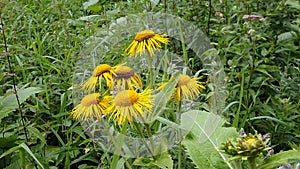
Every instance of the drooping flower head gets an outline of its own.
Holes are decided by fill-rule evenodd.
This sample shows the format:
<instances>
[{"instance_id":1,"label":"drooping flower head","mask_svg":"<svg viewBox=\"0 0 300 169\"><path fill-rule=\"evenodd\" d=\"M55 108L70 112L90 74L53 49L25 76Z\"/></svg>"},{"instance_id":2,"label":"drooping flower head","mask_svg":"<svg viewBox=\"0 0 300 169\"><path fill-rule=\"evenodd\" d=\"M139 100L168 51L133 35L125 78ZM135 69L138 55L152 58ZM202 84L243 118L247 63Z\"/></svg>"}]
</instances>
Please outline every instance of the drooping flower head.
<instances>
[{"instance_id":1,"label":"drooping flower head","mask_svg":"<svg viewBox=\"0 0 300 169\"><path fill-rule=\"evenodd\" d=\"M82 99L80 104L79 104L71 111L71 115L72 115L74 119L85 120L101 119L102 114L105 114L105 111L108 106L110 106L112 98L111 96L105 96L101 98L99 93L94 93L86 96Z\"/></svg>"},{"instance_id":2,"label":"drooping flower head","mask_svg":"<svg viewBox=\"0 0 300 169\"><path fill-rule=\"evenodd\" d=\"M164 34L157 34L154 32L150 30L143 30L145 31L138 32L136 35L134 40L125 51L131 56L136 56L139 54L143 54L146 50L149 52L150 56L153 56L155 51L153 50L162 48L161 43L166 44L168 44L169 40L166 36L168 35Z\"/></svg>"},{"instance_id":3,"label":"drooping flower head","mask_svg":"<svg viewBox=\"0 0 300 169\"><path fill-rule=\"evenodd\" d=\"M107 111L109 119L110 120L111 120L115 119L119 125L124 123L126 119L132 124L133 120L139 120L137 119L143 120L140 118L144 118L145 114L146 113L150 113L152 112L153 102L153 95L151 95L152 90L146 89L148 90L142 91L144 92L138 93L133 90L125 90L118 93L114 98L110 107L108 107Z\"/></svg>"},{"instance_id":4,"label":"drooping flower head","mask_svg":"<svg viewBox=\"0 0 300 169\"><path fill-rule=\"evenodd\" d=\"M134 70L127 66L121 65L117 65L114 74L112 77L112 80L110 88L112 90L113 90L115 86L118 92L119 91L129 89L133 90L133 84L138 88L142 88L142 82L140 76L134 72Z\"/></svg>"},{"instance_id":5,"label":"drooping flower head","mask_svg":"<svg viewBox=\"0 0 300 169\"><path fill-rule=\"evenodd\" d=\"M196 78L192 78L189 76L184 74L180 74L178 80L175 90L175 94L174 97L176 101L180 102L181 100L181 98L193 100L196 96L201 94L201 90L206 88L203 86L204 82L200 82L199 79L203 78L201 77ZM166 86L168 84L166 83L162 83L158 89L159 90L160 90ZM170 81L174 81L174 77L171 77Z\"/></svg>"},{"instance_id":6,"label":"drooping flower head","mask_svg":"<svg viewBox=\"0 0 300 169\"><path fill-rule=\"evenodd\" d=\"M106 82L107 86L110 86L111 84L112 75L114 74L114 68L107 64L100 64L95 68L91 77L86 81L82 84L82 88L84 88L86 92L90 92L95 90L97 84L99 84L100 89L101 87L102 83L102 79L103 77Z\"/></svg>"}]
</instances>

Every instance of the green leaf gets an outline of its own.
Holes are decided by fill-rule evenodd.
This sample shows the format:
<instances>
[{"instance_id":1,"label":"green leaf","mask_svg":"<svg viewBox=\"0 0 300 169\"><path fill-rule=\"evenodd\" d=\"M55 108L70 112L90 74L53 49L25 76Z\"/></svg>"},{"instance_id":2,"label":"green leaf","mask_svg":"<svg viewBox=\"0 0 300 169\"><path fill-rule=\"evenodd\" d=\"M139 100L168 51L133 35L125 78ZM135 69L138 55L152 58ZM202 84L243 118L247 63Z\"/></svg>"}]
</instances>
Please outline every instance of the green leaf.
<instances>
[{"instance_id":1,"label":"green leaf","mask_svg":"<svg viewBox=\"0 0 300 169\"><path fill-rule=\"evenodd\" d=\"M1 153L0 159L16 151L21 148L19 144L18 146L13 147L8 150L2 154Z\"/></svg>"},{"instance_id":2,"label":"green leaf","mask_svg":"<svg viewBox=\"0 0 300 169\"><path fill-rule=\"evenodd\" d=\"M236 132L235 128L227 128L222 126L225 122L221 117L212 113L205 112L205 111L192 110L187 112L182 115L182 128L185 129L191 125L189 124L194 124L191 129L191 131L186 137L183 141L183 144L186 148L190 158L197 167L198 168L209 168L220 169L233 168L231 164L227 161L228 159L225 154L222 154L219 149L223 142L224 142L230 138L234 138L238 137L238 133Z\"/></svg>"},{"instance_id":3,"label":"green leaf","mask_svg":"<svg viewBox=\"0 0 300 169\"><path fill-rule=\"evenodd\" d=\"M173 167L173 161L170 155L166 152L165 152L157 156L156 155L156 160L152 159L154 158L138 158L134 161L133 165L144 167L151 168L158 167L162 169L172 169Z\"/></svg>"},{"instance_id":4,"label":"green leaf","mask_svg":"<svg viewBox=\"0 0 300 169\"><path fill-rule=\"evenodd\" d=\"M14 136L0 138L0 148L3 149L7 149L12 147L16 145L15 143L18 139L18 136L16 135L12 135Z\"/></svg>"},{"instance_id":5,"label":"green leaf","mask_svg":"<svg viewBox=\"0 0 300 169\"><path fill-rule=\"evenodd\" d=\"M255 72L256 71L260 72L270 77L271 78L273 78L272 75L271 75L264 69L259 68L255 68Z\"/></svg>"},{"instance_id":6,"label":"green leaf","mask_svg":"<svg viewBox=\"0 0 300 169\"><path fill-rule=\"evenodd\" d=\"M300 151L298 150L291 150L287 151L281 152L280 153L272 155L272 156L267 158L264 162L264 163L258 166L258 169L268 169L275 168L275 167L286 163L292 160L300 160Z\"/></svg>"},{"instance_id":7,"label":"green leaf","mask_svg":"<svg viewBox=\"0 0 300 169\"><path fill-rule=\"evenodd\" d=\"M19 107L18 104L16 97L16 95L12 93L7 93L7 94L1 97L0 98L0 123L2 119L7 116L10 112L15 110ZM27 87L29 88L22 89L18 91L18 96L20 104L21 104L32 95L38 93L42 91L40 88L36 87Z\"/></svg>"},{"instance_id":8,"label":"green leaf","mask_svg":"<svg viewBox=\"0 0 300 169\"><path fill-rule=\"evenodd\" d=\"M154 108L153 113L149 114L150 115L146 118L149 123L157 118L164 110L168 101L170 100L174 92L176 84L177 84L179 73L176 73L174 76L175 81L169 81L167 85L157 94L156 95L154 102Z\"/></svg>"},{"instance_id":9,"label":"green leaf","mask_svg":"<svg viewBox=\"0 0 300 169\"><path fill-rule=\"evenodd\" d=\"M41 168L44 169L43 165L42 165L32 152L29 148L25 143L23 143L18 146L22 147L31 157L32 155L32 157Z\"/></svg>"},{"instance_id":10,"label":"green leaf","mask_svg":"<svg viewBox=\"0 0 300 169\"><path fill-rule=\"evenodd\" d=\"M90 10L96 13L100 11L102 8L102 6L98 5L91 5L93 6L89 6L88 9L89 10Z\"/></svg>"},{"instance_id":11,"label":"green leaf","mask_svg":"<svg viewBox=\"0 0 300 169\"><path fill-rule=\"evenodd\" d=\"M43 144L46 144L45 136L37 129L34 127L31 126L27 127L27 128L31 135L36 137L36 138L40 139Z\"/></svg>"},{"instance_id":12,"label":"green leaf","mask_svg":"<svg viewBox=\"0 0 300 169\"><path fill-rule=\"evenodd\" d=\"M291 32L285 32L279 35L278 34L277 43L282 43L289 40L293 40L294 37L298 35L293 31L289 31Z\"/></svg>"},{"instance_id":13,"label":"green leaf","mask_svg":"<svg viewBox=\"0 0 300 169\"><path fill-rule=\"evenodd\" d=\"M287 0L285 4L287 5L291 5L289 6L297 9L300 10L300 1L298 0Z\"/></svg>"},{"instance_id":14,"label":"green leaf","mask_svg":"<svg viewBox=\"0 0 300 169\"><path fill-rule=\"evenodd\" d=\"M83 5L83 7L86 11L90 6L94 5L100 1L98 0L89 0L88 2L84 2Z\"/></svg>"}]
</instances>

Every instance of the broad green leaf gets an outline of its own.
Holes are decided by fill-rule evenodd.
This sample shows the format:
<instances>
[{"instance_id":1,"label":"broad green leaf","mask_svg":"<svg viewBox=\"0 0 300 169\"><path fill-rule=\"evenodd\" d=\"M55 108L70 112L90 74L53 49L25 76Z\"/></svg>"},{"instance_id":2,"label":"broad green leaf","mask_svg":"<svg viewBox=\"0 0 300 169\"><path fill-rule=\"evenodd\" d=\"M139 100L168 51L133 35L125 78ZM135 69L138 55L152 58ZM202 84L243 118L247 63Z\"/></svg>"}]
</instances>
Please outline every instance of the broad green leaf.
<instances>
[{"instance_id":1,"label":"broad green leaf","mask_svg":"<svg viewBox=\"0 0 300 169\"><path fill-rule=\"evenodd\" d=\"M235 130L235 128L230 128L222 127L225 122L220 116L208 112L195 110L192 110L187 112L182 115L182 128L185 129L191 125L189 124L194 124L191 129L191 131L186 137L183 141L183 144L186 148L189 156L197 168L209 168L220 169L233 168L231 164L227 161L228 159L225 154L221 153L219 149L223 142L227 141L230 138L234 138L238 137L238 133Z\"/></svg>"},{"instance_id":2,"label":"broad green leaf","mask_svg":"<svg viewBox=\"0 0 300 169\"><path fill-rule=\"evenodd\" d=\"M272 155L273 156L269 157L265 160L264 159L264 163L258 166L258 169L271 169L275 168L275 167L286 163L292 160L300 160L300 151L298 150L290 150L288 151L280 152L280 153Z\"/></svg>"},{"instance_id":3,"label":"broad green leaf","mask_svg":"<svg viewBox=\"0 0 300 169\"><path fill-rule=\"evenodd\" d=\"M133 165L149 168L153 168L158 167L162 169L172 169L173 167L173 161L170 155L166 152L165 152L157 156L156 155L156 160L152 159L154 158L138 158L134 161Z\"/></svg>"},{"instance_id":4,"label":"broad green leaf","mask_svg":"<svg viewBox=\"0 0 300 169\"><path fill-rule=\"evenodd\" d=\"M16 95L12 93L9 93L4 96L0 97L0 120L1 122L2 118L6 117L10 112L15 110L19 107L17 102ZM29 87L24 89L18 90L18 96L20 103L21 104L32 95L38 93L42 91L40 88L36 87Z\"/></svg>"},{"instance_id":5,"label":"broad green leaf","mask_svg":"<svg viewBox=\"0 0 300 169\"><path fill-rule=\"evenodd\" d=\"M278 38L277 43L283 43L285 41L291 40L296 36L297 36L295 32L293 31L289 31L291 32L285 32L279 35L278 34Z\"/></svg>"},{"instance_id":6,"label":"broad green leaf","mask_svg":"<svg viewBox=\"0 0 300 169\"><path fill-rule=\"evenodd\" d=\"M300 1L298 0L287 0L285 4L287 5L291 5L289 6L297 9L300 10Z\"/></svg>"}]
</instances>

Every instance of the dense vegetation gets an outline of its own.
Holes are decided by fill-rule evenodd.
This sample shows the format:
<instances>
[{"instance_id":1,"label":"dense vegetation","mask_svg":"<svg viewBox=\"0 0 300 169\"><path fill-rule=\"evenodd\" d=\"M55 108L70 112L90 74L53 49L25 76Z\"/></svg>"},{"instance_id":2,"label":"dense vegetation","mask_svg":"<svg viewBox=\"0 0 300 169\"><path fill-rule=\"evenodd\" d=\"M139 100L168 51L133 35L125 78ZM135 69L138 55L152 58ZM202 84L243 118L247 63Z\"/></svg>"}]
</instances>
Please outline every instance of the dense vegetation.
<instances>
[{"instance_id":1,"label":"dense vegetation","mask_svg":"<svg viewBox=\"0 0 300 169\"><path fill-rule=\"evenodd\" d=\"M148 12L173 14L191 22L205 33L220 58L224 68L226 88L226 99L224 109L220 115L223 124L218 128L225 131L227 127L238 132L242 128L248 133L270 134L270 143L275 154L281 151L296 150L300 151L300 14L300 3L296 0L282 0L266 1L254 0L244 1L224 0L190 1L180 0L160 1L156 0L146 1L79 1L21 0L13 1L5 0L0 3L1 29L0 40L0 86L0 132L0 168L68 168L111 168L112 162L119 161L118 168L124 168L124 159L109 152L105 152L85 132L79 121L73 119L70 113L74 106L72 97L74 74L74 67L82 51L86 51L86 40L102 31L110 28L110 24L118 18L130 15ZM183 142L182 168L193 168L203 163L195 161L194 152L189 151L189 146L193 146L193 142ZM208 111L207 101L211 93L211 89L208 85L197 100L200 111ZM195 57L195 53L188 51L189 57L187 63L195 74L202 68L199 58ZM109 64L119 64L124 53L117 50L105 56ZM169 49L182 56L186 52L181 43L174 44ZM177 148L169 149L169 154L172 158L174 168L178 166L178 153ZM299 162L299 158L288 162L295 165ZM277 167L289 161L287 160L272 166ZM15 89L18 91L19 105L16 100ZM135 159L128 159L129 163L133 163ZM222 131L215 130L222 136ZM215 168L219 165L210 165ZM130 43L126 42L125 47Z\"/></svg>"}]
</instances>

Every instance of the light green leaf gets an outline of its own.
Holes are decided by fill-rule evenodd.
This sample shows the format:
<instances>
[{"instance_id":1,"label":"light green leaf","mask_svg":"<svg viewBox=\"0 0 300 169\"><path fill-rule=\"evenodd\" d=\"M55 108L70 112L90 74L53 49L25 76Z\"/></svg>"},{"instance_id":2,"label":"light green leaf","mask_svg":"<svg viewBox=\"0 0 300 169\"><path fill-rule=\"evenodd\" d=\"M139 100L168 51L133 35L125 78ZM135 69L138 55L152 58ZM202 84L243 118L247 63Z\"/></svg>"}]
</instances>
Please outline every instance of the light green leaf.
<instances>
[{"instance_id":1,"label":"light green leaf","mask_svg":"<svg viewBox=\"0 0 300 169\"><path fill-rule=\"evenodd\" d=\"M289 6L297 9L300 10L300 1L298 0L287 0L285 4L287 5L291 5Z\"/></svg>"},{"instance_id":2,"label":"light green leaf","mask_svg":"<svg viewBox=\"0 0 300 169\"><path fill-rule=\"evenodd\" d=\"M19 107L17 102L16 95L12 93L7 93L7 94L1 97L0 98L0 120L1 122L2 118L6 117L10 112L15 110ZM20 103L21 104L32 95L38 93L42 91L40 88L36 87L29 87L24 89L18 90L18 96Z\"/></svg>"},{"instance_id":3,"label":"light green leaf","mask_svg":"<svg viewBox=\"0 0 300 169\"><path fill-rule=\"evenodd\" d=\"M170 81L156 96L154 102L154 104L153 113L149 114L150 115L146 118L149 123L156 119L163 111L165 108L167 103L171 98L174 92L176 84L177 84L179 73L176 73L174 76L175 81Z\"/></svg>"},{"instance_id":4,"label":"light green leaf","mask_svg":"<svg viewBox=\"0 0 300 169\"><path fill-rule=\"evenodd\" d=\"M98 0L89 0L88 2L84 2L83 5L83 7L86 11L90 6L94 5L100 1Z\"/></svg>"},{"instance_id":5,"label":"light green leaf","mask_svg":"<svg viewBox=\"0 0 300 169\"><path fill-rule=\"evenodd\" d=\"M238 137L238 133L235 130L235 128L230 128L222 127L225 122L221 117L212 113L205 112L205 111L192 110L187 112L182 115L182 128L185 129L191 125L189 124L194 124L191 129L191 131L186 137L183 141L183 145L185 146L190 157L195 165L199 168L209 168L220 169L233 168L231 164L227 161L228 159L225 154L221 153L219 149L223 142L227 141L230 138L234 138Z\"/></svg>"},{"instance_id":6,"label":"light green leaf","mask_svg":"<svg viewBox=\"0 0 300 169\"><path fill-rule=\"evenodd\" d=\"M134 161L133 165L144 167L151 168L158 167L162 169L172 169L173 167L173 161L170 155L166 152L165 152L157 156L156 155L156 160L152 159L154 158L138 158Z\"/></svg>"},{"instance_id":7,"label":"light green leaf","mask_svg":"<svg viewBox=\"0 0 300 169\"><path fill-rule=\"evenodd\" d=\"M281 152L280 153L273 155L265 160L264 159L264 163L259 166L258 165L258 169L271 169L275 168L275 167L286 163L292 160L300 160L300 151L298 150L291 150L287 151Z\"/></svg>"},{"instance_id":8,"label":"light green leaf","mask_svg":"<svg viewBox=\"0 0 300 169\"><path fill-rule=\"evenodd\" d=\"M102 6L98 5L91 5L93 6L89 6L88 9L89 10L90 10L96 13L100 11L102 8Z\"/></svg>"}]
</instances>

